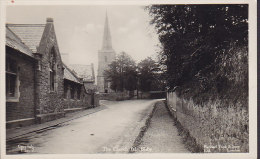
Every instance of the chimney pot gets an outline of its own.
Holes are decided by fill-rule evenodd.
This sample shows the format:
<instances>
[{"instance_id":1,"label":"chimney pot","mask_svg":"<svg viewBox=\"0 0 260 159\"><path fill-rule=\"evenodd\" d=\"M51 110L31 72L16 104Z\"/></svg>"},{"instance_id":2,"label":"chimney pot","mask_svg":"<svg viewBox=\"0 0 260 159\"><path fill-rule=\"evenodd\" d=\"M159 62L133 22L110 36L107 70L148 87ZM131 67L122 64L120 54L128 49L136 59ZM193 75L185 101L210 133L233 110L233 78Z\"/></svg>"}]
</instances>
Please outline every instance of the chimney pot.
<instances>
[{"instance_id":1,"label":"chimney pot","mask_svg":"<svg viewBox=\"0 0 260 159\"><path fill-rule=\"evenodd\" d=\"M53 22L53 18L47 18L46 22L54 23Z\"/></svg>"}]
</instances>

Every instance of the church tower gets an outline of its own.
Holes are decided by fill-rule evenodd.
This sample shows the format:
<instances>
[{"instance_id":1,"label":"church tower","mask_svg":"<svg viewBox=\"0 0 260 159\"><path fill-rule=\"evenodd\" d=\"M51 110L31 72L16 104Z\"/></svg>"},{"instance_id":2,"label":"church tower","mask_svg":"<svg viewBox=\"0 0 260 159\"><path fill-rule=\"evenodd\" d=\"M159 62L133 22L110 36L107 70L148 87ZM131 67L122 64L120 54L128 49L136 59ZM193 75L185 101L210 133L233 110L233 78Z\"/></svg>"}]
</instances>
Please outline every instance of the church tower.
<instances>
[{"instance_id":1,"label":"church tower","mask_svg":"<svg viewBox=\"0 0 260 159\"><path fill-rule=\"evenodd\" d=\"M97 83L98 91L102 93L105 92L105 93L112 92L112 91L110 88L110 82L106 80L105 76L104 75L104 70L108 69L108 65L113 61L115 60L115 52L112 47L112 42L109 25L107 13L106 15L104 28L103 41L101 50L98 51L98 66Z\"/></svg>"}]
</instances>

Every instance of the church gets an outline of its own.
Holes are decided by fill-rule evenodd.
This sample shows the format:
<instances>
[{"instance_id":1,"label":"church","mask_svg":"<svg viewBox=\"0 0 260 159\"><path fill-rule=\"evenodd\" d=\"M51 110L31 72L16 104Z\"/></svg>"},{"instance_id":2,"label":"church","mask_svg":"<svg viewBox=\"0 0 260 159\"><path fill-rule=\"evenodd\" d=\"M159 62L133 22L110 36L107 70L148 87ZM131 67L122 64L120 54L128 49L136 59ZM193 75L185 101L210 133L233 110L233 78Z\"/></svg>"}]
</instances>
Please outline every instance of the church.
<instances>
[{"instance_id":1,"label":"church","mask_svg":"<svg viewBox=\"0 0 260 159\"><path fill-rule=\"evenodd\" d=\"M116 54L112 46L112 40L109 26L108 17L106 13L106 15L104 28L103 41L101 50L98 51L98 66L97 83L97 87L99 92L102 93L109 93L114 91L110 89L110 83L108 79L107 80L104 74L104 70L108 69L109 68L109 64L115 60L116 56Z\"/></svg>"}]
</instances>

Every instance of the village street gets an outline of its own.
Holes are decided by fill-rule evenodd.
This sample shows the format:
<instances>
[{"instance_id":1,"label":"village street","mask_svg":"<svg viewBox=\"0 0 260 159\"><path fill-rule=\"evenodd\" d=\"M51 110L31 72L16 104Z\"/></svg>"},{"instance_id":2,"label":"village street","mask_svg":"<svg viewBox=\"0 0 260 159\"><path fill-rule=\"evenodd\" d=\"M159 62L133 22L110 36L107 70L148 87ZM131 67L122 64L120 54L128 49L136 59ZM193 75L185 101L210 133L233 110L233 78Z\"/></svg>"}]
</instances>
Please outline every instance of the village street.
<instances>
[{"instance_id":1,"label":"village street","mask_svg":"<svg viewBox=\"0 0 260 159\"><path fill-rule=\"evenodd\" d=\"M148 115L152 111L154 103L159 100L128 100L126 101L112 102L107 101L105 102L107 109L67 122L54 129L45 131L41 133L30 135L27 139L26 143L18 142L14 144L13 149L11 149L6 153L17 153L18 145L32 145L34 148L33 152L27 152L30 153L65 154L107 153L127 153L140 131L140 129L144 124Z\"/></svg>"}]
</instances>

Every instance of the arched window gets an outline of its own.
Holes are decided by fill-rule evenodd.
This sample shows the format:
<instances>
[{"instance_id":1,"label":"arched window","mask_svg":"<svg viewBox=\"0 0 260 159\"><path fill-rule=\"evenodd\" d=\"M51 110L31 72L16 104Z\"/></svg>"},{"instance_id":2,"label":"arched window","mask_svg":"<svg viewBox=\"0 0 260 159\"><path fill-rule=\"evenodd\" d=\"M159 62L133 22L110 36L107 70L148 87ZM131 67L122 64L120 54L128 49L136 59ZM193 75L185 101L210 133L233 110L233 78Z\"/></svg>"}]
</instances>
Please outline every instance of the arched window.
<instances>
[{"instance_id":1,"label":"arched window","mask_svg":"<svg viewBox=\"0 0 260 159\"><path fill-rule=\"evenodd\" d=\"M49 60L50 64L50 91L55 91L56 89L56 56L55 52L54 47L51 49L50 56L50 62Z\"/></svg>"}]
</instances>

